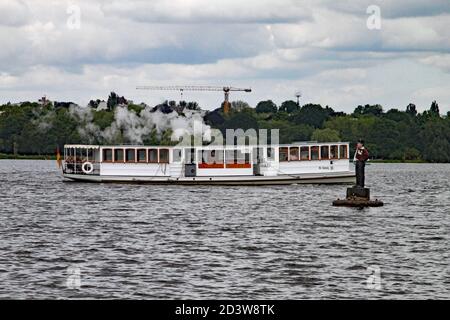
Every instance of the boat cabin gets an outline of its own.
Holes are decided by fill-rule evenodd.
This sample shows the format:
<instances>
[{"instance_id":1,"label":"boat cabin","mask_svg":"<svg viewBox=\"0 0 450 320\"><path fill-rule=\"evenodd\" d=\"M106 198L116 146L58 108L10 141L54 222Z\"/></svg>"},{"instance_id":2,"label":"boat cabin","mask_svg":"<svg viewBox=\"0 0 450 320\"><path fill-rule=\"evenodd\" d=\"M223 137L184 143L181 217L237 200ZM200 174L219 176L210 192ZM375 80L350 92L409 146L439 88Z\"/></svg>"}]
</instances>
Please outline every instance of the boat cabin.
<instances>
[{"instance_id":1,"label":"boat cabin","mask_svg":"<svg viewBox=\"0 0 450 320\"><path fill-rule=\"evenodd\" d=\"M69 174L113 176L152 177L172 177L176 178L189 177L240 176L269 176L292 175L310 173L349 171L349 143L328 143L306 142L287 145L229 146L176 147L160 146L135 146L65 145L64 150L64 161L63 172Z\"/></svg>"}]
</instances>

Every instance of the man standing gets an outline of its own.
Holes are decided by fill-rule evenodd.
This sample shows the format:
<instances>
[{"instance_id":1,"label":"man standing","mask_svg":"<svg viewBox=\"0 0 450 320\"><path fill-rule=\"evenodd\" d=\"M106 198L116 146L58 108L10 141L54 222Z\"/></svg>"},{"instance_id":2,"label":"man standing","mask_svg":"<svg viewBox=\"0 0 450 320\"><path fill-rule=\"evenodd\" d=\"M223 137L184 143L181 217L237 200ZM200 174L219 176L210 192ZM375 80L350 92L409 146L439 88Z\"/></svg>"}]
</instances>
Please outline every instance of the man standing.
<instances>
[{"instance_id":1,"label":"man standing","mask_svg":"<svg viewBox=\"0 0 450 320\"><path fill-rule=\"evenodd\" d=\"M367 150L364 146L364 141L361 139L359 139L356 146L356 149L354 157L356 176L356 185L360 187L364 188L365 182L365 163L368 159L369 158L369 154Z\"/></svg>"}]
</instances>

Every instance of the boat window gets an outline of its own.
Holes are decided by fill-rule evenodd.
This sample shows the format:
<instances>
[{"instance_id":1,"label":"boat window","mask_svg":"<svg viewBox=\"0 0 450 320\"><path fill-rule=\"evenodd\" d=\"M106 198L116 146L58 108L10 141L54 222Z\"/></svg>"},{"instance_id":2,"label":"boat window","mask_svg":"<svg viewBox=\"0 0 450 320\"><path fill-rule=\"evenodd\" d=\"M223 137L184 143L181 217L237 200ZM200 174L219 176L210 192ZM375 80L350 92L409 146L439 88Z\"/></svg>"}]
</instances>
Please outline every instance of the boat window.
<instances>
[{"instance_id":1,"label":"boat window","mask_svg":"<svg viewBox=\"0 0 450 320\"><path fill-rule=\"evenodd\" d=\"M251 168L250 157L251 154L248 152L244 152L241 150L226 150L226 155L225 153L226 161L226 167L229 168L236 168L234 169L243 168Z\"/></svg>"},{"instance_id":2,"label":"boat window","mask_svg":"<svg viewBox=\"0 0 450 320\"><path fill-rule=\"evenodd\" d=\"M226 153L226 163L229 164L236 164L238 163L245 164L243 163L248 164L250 163L250 153L245 153L241 151L243 150L227 150Z\"/></svg>"},{"instance_id":3,"label":"boat window","mask_svg":"<svg viewBox=\"0 0 450 320\"><path fill-rule=\"evenodd\" d=\"M343 159L347 159L348 157L348 152L347 145L341 145L339 146L340 158Z\"/></svg>"},{"instance_id":4,"label":"boat window","mask_svg":"<svg viewBox=\"0 0 450 320\"><path fill-rule=\"evenodd\" d=\"M112 149L103 149L103 161L106 162L112 162L113 159L112 154Z\"/></svg>"},{"instance_id":5,"label":"boat window","mask_svg":"<svg viewBox=\"0 0 450 320\"><path fill-rule=\"evenodd\" d=\"M267 159L270 160L275 160L275 153L274 148L270 147L268 148L267 149Z\"/></svg>"},{"instance_id":6,"label":"boat window","mask_svg":"<svg viewBox=\"0 0 450 320\"><path fill-rule=\"evenodd\" d=\"M226 150L225 153L225 159L227 164L231 164L236 163L235 152L237 150Z\"/></svg>"},{"instance_id":7,"label":"boat window","mask_svg":"<svg viewBox=\"0 0 450 320\"><path fill-rule=\"evenodd\" d=\"M126 154L125 152L126 158L126 162L135 162L136 158L135 151L135 149L126 149Z\"/></svg>"},{"instance_id":8,"label":"boat window","mask_svg":"<svg viewBox=\"0 0 450 320\"><path fill-rule=\"evenodd\" d=\"M140 162L147 162L146 153L147 153L145 149L138 149L137 152L137 161Z\"/></svg>"},{"instance_id":9,"label":"boat window","mask_svg":"<svg viewBox=\"0 0 450 320\"><path fill-rule=\"evenodd\" d=\"M207 150L198 150L198 163L207 163Z\"/></svg>"},{"instance_id":10,"label":"boat window","mask_svg":"<svg viewBox=\"0 0 450 320\"><path fill-rule=\"evenodd\" d=\"M159 162L162 163L169 163L169 150L167 149L159 149Z\"/></svg>"},{"instance_id":11,"label":"boat window","mask_svg":"<svg viewBox=\"0 0 450 320\"><path fill-rule=\"evenodd\" d=\"M281 162L285 161L288 161L288 147L280 147L279 150L279 161Z\"/></svg>"},{"instance_id":12,"label":"boat window","mask_svg":"<svg viewBox=\"0 0 450 320\"><path fill-rule=\"evenodd\" d=\"M115 149L114 152L114 161L117 162L124 162L124 153L123 149Z\"/></svg>"},{"instance_id":13,"label":"boat window","mask_svg":"<svg viewBox=\"0 0 450 320\"><path fill-rule=\"evenodd\" d=\"M223 164L224 162L224 157L223 150L211 150L209 153L209 159L208 159L210 163L212 163L217 164L215 163Z\"/></svg>"},{"instance_id":14,"label":"boat window","mask_svg":"<svg viewBox=\"0 0 450 320\"><path fill-rule=\"evenodd\" d=\"M223 154L223 150L199 150L199 157L200 163L209 164L222 164L224 163Z\"/></svg>"},{"instance_id":15,"label":"boat window","mask_svg":"<svg viewBox=\"0 0 450 320\"><path fill-rule=\"evenodd\" d=\"M250 153L244 152L241 150L235 150L235 157L236 161L235 163L245 164L249 164L250 162Z\"/></svg>"},{"instance_id":16,"label":"boat window","mask_svg":"<svg viewBox=\"0 0 450 320\"><path fill-rule=\"evenodd\" d=\"M92 149L87 149L87 155L88 161L95 162L94 150Z\"/></svg>"},{"instance_id":17,"label":"boat window","mask_svg":"<svg viewBox=\"0 0 450 320\"><path fill-rule=\"evenodd\" d=\"M148 161L151 163L157 163L158 161L158 150L156 149L149 149L148 154Z\"/></svg>"},{"instance_id":18,"label":"boat window","mask_svg":"<svg viewBox=\"0 0 450 320\"><path fill-rule=\"evenodd\" d=\"M68 160L70 157L71 162L73 159L73 149L71 148L65 148L65 155Z\"/></svg>"},{"instance_id":19,"label":"boat window","mask_svg":"<svg viewBox=\"0 0 450 320\"><path fill-rule=\"evenodd\" d=\"M173 149L173 161L176 162L181 162L182 158L182 150L180 149Z\"/></svg>"},{"instance_id":20,"label":"boat window","mask_svg":"<svg viewBox=\"0 0 450 320\"><path fill-rule=\"evenodd\" d=\"M311 160L318 160L320 159L319 152L319 147L317 146L312 146L311 149Z\"/></svg>"},{"instance_id":21,"label":"boat window","mask_svg":"<svg viewBox=\"0 0 450 320\"><path fill-rule=\"evenodd\" d=\"M199 150L198 152L199 164L199 168L207 169L211 169L215 168L216 169L225 167L224 166L224 151L222 150Z\"/></svg>"},{"instance_id":22,"label":"boat window","mask_svg":"<svg viewBox=\"0 0 450 320\"><path fill-rule=\"evenodd\" d=\"M305 146L306 147L301 147L300 150L300 159L303 160L309 160L309 147Z\"/></svg>"},{"instance_id":23,"label":"boat window","mask_svg":"<svg viewBox=\"0 0 450 320\"><path fill-rule=\"evenodd\" d=\"M321 156L320 154L321 159L329 159L329 146L321 146Z\"/></svg>"},{"instance_id":24,"label":"boat window","mask_svg":"<svg viewBox=\"0 0 450 320\"><path fill-rule=\"evenodd\" d=\"M330 146L330 159L338 159L338 147L337 145L334 145Z\"/></svg>"},{"instance_id":25,"label":"boat window","mask_svg":"<svg viewBox=\"0 0 450 320\"><path fill-rule=\"evenodd\" d=\"M207 163L207 151L205 150L198 150L198 163Z\"/></svg>"},{"instance_id":26,"label":"boat window","mask_svg":"<svg viewBox=\"0 0 450 320\"><path fill-rule=\"evenodd\" d=\"M298 161L299 159L299 148L297 147L290 147L289 154L290 155L289 158L290 161Z\"/></svg>"},{"instance_id":27,"label":"boat window","mask_svg":"<svg viewBox=\"0 0 450 320\"><path fill-rule=\"evenodd\" d=\"M76 162L83 162L84 158L85 158L85 155L83 155L83 150L80 148L76 148L75 151L76 155L75 158Z\"/></svg>"}]
</instances>

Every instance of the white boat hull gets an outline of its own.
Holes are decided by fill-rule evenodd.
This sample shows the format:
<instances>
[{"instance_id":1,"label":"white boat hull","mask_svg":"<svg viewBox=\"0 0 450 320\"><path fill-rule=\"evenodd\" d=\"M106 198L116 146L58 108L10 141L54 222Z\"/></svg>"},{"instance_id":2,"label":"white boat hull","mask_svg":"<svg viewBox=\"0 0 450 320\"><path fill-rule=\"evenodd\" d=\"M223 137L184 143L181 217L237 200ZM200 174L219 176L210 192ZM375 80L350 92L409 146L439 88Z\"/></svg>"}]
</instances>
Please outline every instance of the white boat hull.
<instances>
[{"instance_id":1,"label":"white boat hull","mask_svg":"<svg viewBox=\"0 0 450 320\"><path fill-rule=\"evenodd\" d=\"M191 185L275 185L298 184L355 184L355 174L352 172L338 172L336 173L315 173L292 175L264 176L225 176L203 177L182 177L178 178L172 177L150 176L120 176L98 175L76 174L64 174L64 178L74 181L86 182L109 183L126 183L149 184L168 184Z\"/></svg>"}]
</instances>

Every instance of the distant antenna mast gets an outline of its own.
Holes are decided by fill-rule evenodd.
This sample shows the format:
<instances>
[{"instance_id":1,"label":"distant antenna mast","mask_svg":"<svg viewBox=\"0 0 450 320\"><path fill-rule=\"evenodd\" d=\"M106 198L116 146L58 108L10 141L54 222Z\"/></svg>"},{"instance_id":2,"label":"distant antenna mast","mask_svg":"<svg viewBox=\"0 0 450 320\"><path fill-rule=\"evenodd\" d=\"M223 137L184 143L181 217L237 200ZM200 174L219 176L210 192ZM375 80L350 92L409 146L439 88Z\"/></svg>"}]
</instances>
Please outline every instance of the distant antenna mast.
<instances>
[{"instance_id":1,"label":"distant antenna mast","mask_svg":"<svg viewBox=\"0 0 450 320\"><path fill-rule=\"evenodd\" d=\"M300 107L300 98L302 95L301 91L299 91L295 93L295 95L297 99L297 106Z\"/></svg>"}]
</instances>

